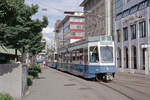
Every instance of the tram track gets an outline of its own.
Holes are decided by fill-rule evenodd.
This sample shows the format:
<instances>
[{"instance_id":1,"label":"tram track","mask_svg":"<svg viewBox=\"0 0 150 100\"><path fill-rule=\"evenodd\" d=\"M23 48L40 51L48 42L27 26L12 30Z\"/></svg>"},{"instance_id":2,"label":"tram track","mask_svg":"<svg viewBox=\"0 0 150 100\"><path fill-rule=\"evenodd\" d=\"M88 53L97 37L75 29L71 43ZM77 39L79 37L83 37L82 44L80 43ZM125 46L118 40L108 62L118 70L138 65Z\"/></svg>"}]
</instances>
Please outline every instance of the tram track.
<instances>
[{"instance_id":1,"label":"tram track","mask_svg":"<svg viewBox=\"0 0 150 100\"><path fill-rule=\"evenodd\" d=\"M62 75L69 78L68 80L72 82L76 82L83 85L84 86L84 88L81 87L81 88L79 88L80 90L89 90L92 91L98 98L101 98L102 100L108 100L108 99L106 99L104 96L99 94L99 92L97 90L90 86L89 85L83 82L81 82L81 80L78 80L81 79L81 77L66 72L63 72L63 71L57 71L55 70L55 73L57 73L60 74L60 72L62 72L63 74L60 75ZM72 75L76 77L69 76ZM78 79L78 78L80 78ZM67 74L66 73L67 73ZM68 75L69 74L69 75ZM87 80L86 81L87 81Z\"/></svg>"},{"instance_id":2,"label":"tram track","mask_svg":"<svg viewBox=\"0 0 150 100\"><path fill-rule=\"evenodd\" d=\"M121 91L114 88L110 86L106 83L99 81L94 83L98 84L96 83L100 84L106 88L108 88L119 94L123 96L129 100L136 100L131 97L133 96L130 96ZM87 87L88 89L89 87L91 91L96 94L101 98L103 98L103 100L107 100L108 99L104 99L106 98L104 97L99 96L99 95L98 91L93 88L93 87L86 84L80 81L75 78L76 79L73 78L72 80L72 76L66 75L68 74L63 74L63 76L70 78L71 78L71 81L75 81ZM59 73L58 71L57 73ZM78 77L78 76L77 75L77 77ZM80 78L81 78L81 77L80 76Z\"/></svg>"},{"instance_id":3,"label":"tram track","mask_svg":"<svg viewBox=\"0 0 150 100\"><path fill-rule=\"evenodd\" d=\"M146 88L150 88L148 85L148 84L147 82L146 86L141 83L145 83L143 82L136 82L136 83L129 81L116 79L112 81L107 83L106 82L98 81L99 82L95 82L93 83L98 85L99 84L106 88L111 90L118 94L119 94L124 97L128 100L141 100L143 96L145 99L143 99L144 100L150 100L146 98L148 98L150 98L150 94L148 94L142 91L135 88L134 86L142 87ZM67 74L61 74L64 76L69 78L69 81L73 81L83 85L85 89L83 90L89 90L93 92L96 96L98 96L99 99L100 97L104 100L108 100L104 95L103 97L101 93L101 96L99 91L101 90L97 90L95 86L94 88L91 84L86 84L88 83L86 79L86 83L85 83L80 80L82 78L80 77L73 77ZM56 72L59 73L60 75L60 72ZM82 90L82 87L81 88Z\"/></svg>"},{"instance_id":4,"label":"tram track","mask_svg":"<svg viewBox=\"0 0 150 100\"><path fill-rule=\"evenodd\" d=\"M103 82L97 82L100 84L116 92L124 96L130 100L135 100L131 97L133 96L130 96L117 89L112 87L113 86L110 86L107 84Z\"/></svg>"},{"instance_id":5,"label":"tram track","mask_svg":"<svg viewBox=\"0 0 150 100\"><path fill-rule=\"evenodd\" d=\"M144 95L150 98L150 94L148 94L144 92L138 90L130 86L125 85L125 84L118 81L118 82L113 81L113 82L111 83L116 84L129 89L133 91Z\"/></svg>"},{"instance_id":6,"label":"tram track","mask_svg":"<svg viewBox=\"0 0 150 100\"><path fill-rule=\"evenodd\" d=\"M125 80L120 80L116 79L112 81L114 81L121 82L127 84L141 87L150 88L150 83L146 83L145 81L145 83L143 82L131 81L133 82Z\"/></svg>"},{"instance_id":7,"label":"tram track","mask_svg":"<svg viewBox=\"0 0 150 100\"><path fill-rule=\"evenodd\" d=\"M98 81L98 83L110 89L111 89L116 92L124 96L130 100L142 100L137 98L140 98L137 96L141 95L145 97L150 98L150 94L148 94L144 92L138 90L132 87L125 85L126 84L118 81L113 81L109 83L105 83L101 81ZM148 100L150 99L145 99Z\"/></svg>"}]
</instances>

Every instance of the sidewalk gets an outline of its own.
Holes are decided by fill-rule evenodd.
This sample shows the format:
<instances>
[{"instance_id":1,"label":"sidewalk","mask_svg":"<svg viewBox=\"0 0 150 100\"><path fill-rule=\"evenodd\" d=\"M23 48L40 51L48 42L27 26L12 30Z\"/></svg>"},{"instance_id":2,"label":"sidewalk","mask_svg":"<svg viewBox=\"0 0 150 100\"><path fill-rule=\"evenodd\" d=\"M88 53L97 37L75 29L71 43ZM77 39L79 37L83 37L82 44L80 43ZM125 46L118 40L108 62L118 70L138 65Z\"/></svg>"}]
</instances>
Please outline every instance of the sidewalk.
<instances>
[{"instance_id":1,"label":"sidewalk","mask_svg":"<svg viewBox=\"0 0 150 100\"><path fill-rule=\"evenodd\" d=\"M41 75L38 77L40 77L39 79L35 79L33 83L34 83L33 86L29 90L28 95L24 96L21 100L98 100L96 96L89 91L81 91L82 88L85 89L87 88L83 85L76 82L71 77L67 77L70 76L70 75L60 72L56 70L52 69L48 68L50 69L43 69L43 71ZM87 94L91 94L90 96Z\"/></svg>"}]
</instances>

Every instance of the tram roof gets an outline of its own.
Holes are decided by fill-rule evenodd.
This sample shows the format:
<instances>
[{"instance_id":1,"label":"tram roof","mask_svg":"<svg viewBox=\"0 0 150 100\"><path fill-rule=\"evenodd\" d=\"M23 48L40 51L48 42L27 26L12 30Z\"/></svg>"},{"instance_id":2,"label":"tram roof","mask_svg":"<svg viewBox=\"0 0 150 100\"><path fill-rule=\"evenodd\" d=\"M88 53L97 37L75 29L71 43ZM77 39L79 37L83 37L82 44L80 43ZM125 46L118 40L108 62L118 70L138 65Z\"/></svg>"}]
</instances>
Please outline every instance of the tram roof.
<instances>
[{"instance_id":1,"label":"tram roof","mask_svg":"<svg viewBox=\"0 0 150 100\"><path fill-rule=\"evenodd\" d=\"M69 45L63 47L58 50L61 52L66 52L67 48L69 50L67 51L72 51L72 50L84 48L88 47L88 43L91 42L99 42L99 40L91 41L82 40L77 42L76 42Z\"/></svg>"},{"instance_id":2,"label":"tram roof","mask_svg":"<svg viewBox=\"0 0 150 100\"><path fill-rule=\"evenodd\" d=\"M87 39L83 39L74 43L70 44L59 49L58 51L66 53L64 52L69 51L70 51L78 49L80 49L88 47L88 43L90 43L94 42L92 43L96 42L100 42L99 37L90 37L86 40ZM103 43L103 42L102 41L102 43ZM105 43L105 42L104 41L104 43Z\"/></svg>"}]
</instances>

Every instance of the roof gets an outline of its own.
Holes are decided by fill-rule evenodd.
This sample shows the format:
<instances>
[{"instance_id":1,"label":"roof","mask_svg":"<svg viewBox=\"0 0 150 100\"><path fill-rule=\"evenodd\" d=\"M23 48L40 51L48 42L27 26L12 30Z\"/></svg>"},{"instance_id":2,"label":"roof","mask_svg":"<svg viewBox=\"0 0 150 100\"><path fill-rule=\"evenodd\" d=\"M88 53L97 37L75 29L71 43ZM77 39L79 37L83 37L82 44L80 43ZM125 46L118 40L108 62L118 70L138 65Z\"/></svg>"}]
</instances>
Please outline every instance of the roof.
<instances>
[{"instance_id":1,"label":"roof","mask_svg":"<svg viewBox=\"0 0 150 100\"><path fill-rule=\"evenodd\" d=\"M15 49L9 49L4 46L0 46L0 53L5 54L15 55ZM22 52L18 51L18 55L21 55L21 53Z\"/></svg>"},{"instance_id":2,"label":"roof","mask_svg":"<svg viewBox=\"0 0 150 100\"><path fill-rule=\"evenodd\" d=\"M79 5L83 7L89 0L85 0Z\"/></svg>"}]
</instances>

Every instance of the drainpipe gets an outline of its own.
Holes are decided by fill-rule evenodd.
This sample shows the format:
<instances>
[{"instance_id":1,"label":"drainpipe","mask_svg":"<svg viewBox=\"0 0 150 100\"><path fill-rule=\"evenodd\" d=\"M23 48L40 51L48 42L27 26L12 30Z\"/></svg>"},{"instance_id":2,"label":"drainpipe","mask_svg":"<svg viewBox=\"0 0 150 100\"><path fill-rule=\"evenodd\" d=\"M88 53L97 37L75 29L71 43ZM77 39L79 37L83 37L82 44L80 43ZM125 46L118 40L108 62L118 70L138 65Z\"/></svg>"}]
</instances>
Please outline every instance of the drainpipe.
<instances>
[{"instance_id":1,"label":"drainpipe","mask_svg":"<svg viewBox=\"0 0 150 100\"><path fill-rule=\"evenodd\" d=\"M150 16L150 14L149 16L150 10L149 11L150 7L148 7L147 10L147 24L148 22L147 29L148 29L147 33L148 41L147 54L147 63L148 63L146 67L147 67L147 71L148 73L146 74L149 74L150 70L150 38L149 40L150 36L150 19L149 21Z\"/></svg>"},{"instance_id":2,"label":"drainpipe","mask_svg":"<svg viewBox=\"0 0 150 100\"><path fill-rule=\"evenodd\" d=\"M106 11L105 9L106 15L106 34L107 36L111 36L111 23L112 19L110 18L112 18L111 15L112 17L111 10L111 6L112 8L111 1L113 0L105 0L105 7Z\"/></svg>"}]
</instances>

